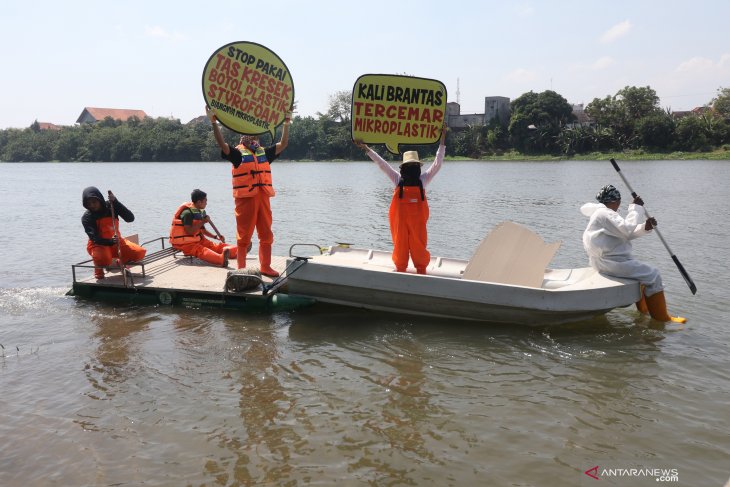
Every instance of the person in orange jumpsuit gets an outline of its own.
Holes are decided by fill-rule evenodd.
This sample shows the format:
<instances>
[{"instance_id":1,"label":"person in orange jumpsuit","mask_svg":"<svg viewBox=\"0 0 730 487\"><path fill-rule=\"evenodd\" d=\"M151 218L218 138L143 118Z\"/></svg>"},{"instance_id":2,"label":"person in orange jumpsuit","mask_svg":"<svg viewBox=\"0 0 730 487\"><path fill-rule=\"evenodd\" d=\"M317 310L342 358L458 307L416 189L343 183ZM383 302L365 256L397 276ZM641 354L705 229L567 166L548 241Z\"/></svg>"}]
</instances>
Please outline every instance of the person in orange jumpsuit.
<instances>
[{"instance_id":1,"label":"person in orange jumpsuit","mask_svg":"<svg viewBox=\"0 0 730 487\"><path fill-rule=\"evenodd\" d=\"M246 267L247 252L254 230L257 231L259 243L259 261L261 274L271 277L278 277L279 273L271 267L271 255L274 236L271 228L273 219L270 202L270 198L275 196L270 165L288 145L288 132L291 121L291 112L286 114L280 141L274 145L264 148L259 143L258 136L242 135L237 146L233 147L226 143L218 126L215 111L206 105L206 114L211 121L216 141L221 149L221 157L232 163L232 182L237 228L237 262L239 270Z\"/></svg>"},{"instance_id":2,"label":"person in orange jumpsuit","mask_svg":"<svg viewBox=\"0 0 730 487\"><path fill-rule=\"evenodd\" d=\"M422 164L416 151L408 151L403 154L403 161L400 166L400 171L396 171L381 157L361 141L356 140L355 144L367 154L391 180L395 186L389 211L389 220L392 239L394 245L392 258L397 272L406 272L410 258L418 274L426 274L426 269L430 261L430 254L427 248L427 223L429 216L429 208L425 188L441 168L445 151L445 138L447 129L444 125L438 149L434 161L425 172L420 171Z\"/></svg>"},{"instance_id":3,"label":"person in orange jumpsuit","mask_svg":"<svg viewBox=\"0 0 730 487\"><path fill-rule=\"evenodd\" d=\"M134 222L134 216L110 191L108 203L104 198L101 192L95 187L86 187L82 193L82 204L87 211L82 215L82 223L84 230L88 237L87 252L91 255L95 268L94 274L97 279L104 279L104 268L112 265L114 258L119 259L114 265L123 265L127 262L141 260L146 255L146 249L127 239L116 239L119 232L119 217L129 223ZM112 205L114 210L114 220L112 216ZM117 250L121 248L121 257Z\"/></svg>"},{"instance_id":4,"label":"person in orange jumpsuit","mask_svg":"<svg viewBox=\"0 0 730 487\"><path fill-rule=\"evenodd\" d=\"M191 192L191 201L181 204L174 214L171 226L169 239L172 246L182 251L184 255L197 257L199 259L217 266L228 267L228 257L237 258L237 246L226 245L224 236L211 234L205 227L205 223L210 223L210 219L205 210L207 203L207 194L198 188ZM220 239L216 244L207 238Z\"/></svg>"}]
</instances>

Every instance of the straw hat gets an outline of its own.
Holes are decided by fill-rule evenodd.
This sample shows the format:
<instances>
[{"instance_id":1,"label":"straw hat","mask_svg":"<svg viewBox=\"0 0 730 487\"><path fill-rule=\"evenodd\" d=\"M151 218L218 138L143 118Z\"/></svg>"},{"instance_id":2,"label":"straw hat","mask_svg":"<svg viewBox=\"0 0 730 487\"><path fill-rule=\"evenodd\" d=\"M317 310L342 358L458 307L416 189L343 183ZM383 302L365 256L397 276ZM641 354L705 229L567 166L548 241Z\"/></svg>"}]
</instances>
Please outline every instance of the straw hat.
<instances>
[{"instance_id":1,"label":"straw hat","mask_svg":"<svg viewBox=\"0 0 730 487\"><path fill-rule=\"evenodd\" d=\"M417 151L406 151L403 155L403 161L400 166L404 166L403 165L416 163L420 165L424 164L420 161Z\"/></svg>"}]
</instances>

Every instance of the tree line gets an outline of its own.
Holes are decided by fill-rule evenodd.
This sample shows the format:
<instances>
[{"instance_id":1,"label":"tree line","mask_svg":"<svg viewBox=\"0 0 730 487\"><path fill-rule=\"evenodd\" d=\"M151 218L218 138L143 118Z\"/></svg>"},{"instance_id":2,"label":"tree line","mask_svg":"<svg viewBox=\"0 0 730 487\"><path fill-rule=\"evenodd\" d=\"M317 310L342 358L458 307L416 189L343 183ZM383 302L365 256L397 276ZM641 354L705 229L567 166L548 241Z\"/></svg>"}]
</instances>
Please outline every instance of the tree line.
<instances>
[{"instance_id":1,"label":"tree line","mask_svg":"<svg viewBox=\"0 0 730 487\"><path fill-rule=\"evenodd\" d=\"M658 96L652 88L627 86L615 94L591 101L585 108L585 112L594 122L590 124L577 124L571 106L564 97L553 91L525 93L511 102L511 115L507 124L494 119L485 125L473 125L449 132L447 138L447 155L475 158L518 152L527 155L560 155L568 157L595 152L611 152L638 149L654 152L685 151L707 151L730 144L730 88L719 88L716 95L701 112L678 118L669 110L660 108ZM77 161L110 162L141 161L148 162L217 161L220 155L207 119L201 117L183 125L179 120L148 117L142 120L134 118L124 122L108 118L97 123L63 127L59 130L41 130L37 120L29 128L0 130L0 161L11 162ZM351 92L342 91L331 95L327 112L305 117L295 116L289 132L289 145L282 159L326 161L362 159L362 153L351 143ZM237 145L238 135L224 128L223 134L229 144ZM436 146L418 148L425 157L435 153ZM385 155L384 148L375 147Z\"/></svg>"}]
</instances>

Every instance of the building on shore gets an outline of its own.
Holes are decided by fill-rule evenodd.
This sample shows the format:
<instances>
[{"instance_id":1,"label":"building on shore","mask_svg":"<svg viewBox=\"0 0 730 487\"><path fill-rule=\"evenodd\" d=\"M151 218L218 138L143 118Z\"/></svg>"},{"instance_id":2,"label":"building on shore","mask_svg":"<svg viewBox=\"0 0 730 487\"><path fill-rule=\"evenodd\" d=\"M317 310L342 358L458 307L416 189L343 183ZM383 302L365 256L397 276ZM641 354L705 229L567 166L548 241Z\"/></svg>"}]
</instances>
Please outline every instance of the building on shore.
<instances>
[{"instance_id":1,"label":"building on shore","mask_svg":"<svg viewBox=\"0 0 730 487\"><path fill-rule=\"evenodd\" d=\"M53 123L47 122L35 122L33 123L37 123L37 129L41 131L45 130L58 131L62 129L62 127Z\"/></svg>"},{"instance_id":2,"label":"building on shore","mask_svg":"<svg viewBox=\"0 0 730 487\"><path fill-rule=\"evenodd\" d=\"M595 120L590 117L584 110L584 104L572 104L572 113L576 119L572 122L565 125L570 128L585 127L590 127L596 125Z\"/></svg>"},{"instance_id":3,"label":"building on shore","mask_svg":"<svg viewBox=\"0 0 730 487\"><path fill-rule=\"evenodd\" d=\"M100 108L94 107L85 107L75 123L79 124L88 123L95 123L109 117L115 120L126 121L133 117L136 117L141 120L148 116L143 110L127 109Z\"/></svg>"},{"instance_id":4,"label":"building on shore","mask_svg":"<svg viewBox=\"0 0 730 487\"><path fill-rule=\"evenodd\" d=\"M450 128L456 130L467 128L469 126L475 126L479 125L484 126L496 119L503 125L508 125L511 113L510 108L510 100L508 97L496 96L485 97L484 113L462 114L460 104L455 102L451 102L447 103L446 110L447 123Z\"/></svg>"}]
</instances>

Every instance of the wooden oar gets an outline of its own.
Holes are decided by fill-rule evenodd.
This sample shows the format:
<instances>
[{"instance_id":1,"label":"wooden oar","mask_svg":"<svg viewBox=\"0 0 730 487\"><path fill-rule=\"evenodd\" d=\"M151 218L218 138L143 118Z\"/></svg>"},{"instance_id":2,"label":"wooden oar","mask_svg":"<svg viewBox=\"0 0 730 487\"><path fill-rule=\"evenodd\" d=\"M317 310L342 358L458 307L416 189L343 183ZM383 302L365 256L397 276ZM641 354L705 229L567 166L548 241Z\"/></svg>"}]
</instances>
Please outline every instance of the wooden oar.
<instances>
[{"instance_id":1,"label":"wooden oar","mask_svg":"<svg viewBox=\"0 0 730 487\"><path fill-rule=\"evenodd\" d=\"M215 232L219 241L224 242L224 240L221 234L218 230L215 225L212 221L208 215L208 222L211 226Z\"/></svg>"},{"instance_id":2,"label":"wooden oar","mask_svg":"<svg viewBox=\"0 0 730 487\"><path fill-rule=\"evenodd\" d=\"M125 288L128 287L126 270L122 261L121 242L120 244L121 238L118 231L114 207L114 202L112 199L114 197L110 189L108 192L108 196L110 203L111 214L112 220L112 224L114 229L114 233L117 240L117 245L118 257L117 259L123 279L123 281Z\"/></svg>"},{"instance_id":3,"label":"wooden oar","mask_svg":"<svg viewBox=\"0 0 730 487\"><path fill-rule=\"evenodd\" d=\"M676 266L687 284L693 295L698 291L695 284L684 267L676 256L672 251L657 227L654 227L654 230L669 253ZM614 168L618 173L621 178L631 192L631 195L635 198L637 197L637 193L633 189L621 171L615 159L611 158L610 161ZM644 206L647 218L651 217Z\"/></svg>"},{"instance_id":4,"label":"wooden oar","mask_svg":"<svg viewBox=\"0 0 730 487\"><path fill-rule=\"evenodd\" d=\"M218 240L225 243L225 241L222 235L218 230L208 215L209 220L208 221L215 232L218 238ZM251 251L252 246L252 242L249 242L249 244L246 251L247 253Z\"/></svg>"}]
</instances>

